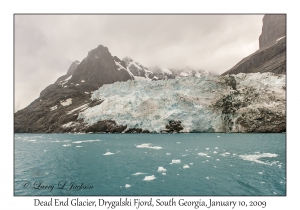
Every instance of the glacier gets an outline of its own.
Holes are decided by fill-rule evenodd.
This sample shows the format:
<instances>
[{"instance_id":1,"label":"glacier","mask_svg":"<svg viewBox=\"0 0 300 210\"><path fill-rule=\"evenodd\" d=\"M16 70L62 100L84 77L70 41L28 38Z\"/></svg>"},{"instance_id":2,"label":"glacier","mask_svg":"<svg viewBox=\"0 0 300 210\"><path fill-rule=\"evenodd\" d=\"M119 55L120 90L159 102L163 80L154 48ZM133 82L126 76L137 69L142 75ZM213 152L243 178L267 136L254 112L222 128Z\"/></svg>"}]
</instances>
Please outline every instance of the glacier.
<instances>
[{"instance_id":1,"label":"glacier","mask_svg":"<svg viewBox=\"0 0 300 210\"><path fill-rule=\"evenodd\" d=\"M285 97L286 92L285 87L285 75L276 75L272 73L255 73L249 74L241 73L236 75L214 76L208 75L201 77L177 78L176 79L152 81L144 80L131 80L124 82L118 82L101 87L91 95L91 100L104 100L101 104L87 109L79 113L78 120L82 119L86 126L90 126L100 121L109 120L113 120L119 125L127 126L127 128L139 128L155 133L159 133L165 130L170 121L180 122L182 127L181 132L262 132L277 131L278 126L285 127L285 110L286 106Z\"/></svg>"}]
</instances>

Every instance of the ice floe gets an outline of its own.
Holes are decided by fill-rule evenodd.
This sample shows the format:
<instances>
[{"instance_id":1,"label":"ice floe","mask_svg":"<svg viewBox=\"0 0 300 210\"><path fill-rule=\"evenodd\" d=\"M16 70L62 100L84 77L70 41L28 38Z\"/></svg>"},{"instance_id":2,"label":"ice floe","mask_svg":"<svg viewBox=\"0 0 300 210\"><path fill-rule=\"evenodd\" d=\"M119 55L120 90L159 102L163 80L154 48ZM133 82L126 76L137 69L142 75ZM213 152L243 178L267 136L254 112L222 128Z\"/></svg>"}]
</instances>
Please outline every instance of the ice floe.
<instances>
[{"instance_id":1,"label":"ice floe","mask_svg":"<svg viewBox=\"0 0 300 210\"><path fill-rule=\"evenodd\" d=\"M159 166L157 172L164 172L168 171L164 168L160 166L160 168Z\"/></svg>"},{"instance_id":2,"label":"ice floe","mask_svg":"<svg viewBox=\"0 0 300 210\"><path fill-rule=\"evenodd\" d=\"M77 141L71 142L77 144L89 142L98 142L103 140L84 140L82 141Z\"/></svg>"},{"instance_id":3,"label":"ice floe","mask_svg":"<svg viewBox=\"0 0 300 210\"><path fill-rule=\"evenodd\" d=\"M232 153L226 152L219 155L223 156L227 156L231 154Z\"/></svg>"},{"instance_id":4,"label":"ice floe","mask_svg":"<svg viewBox=\"0 0 300 210\"><path fill-rule=\"evenodd\" d=\"M189 165L186 164L182 167L185 169L190 168Z\"/></svg>"},{"instance_id":5,"label":"ice floe","mask_svg":"<svg viewBox=\"0 0 300 210\"><path fill-rule=\"evenodd\" d=\"M157 178L153 175L149 176L144 176L146 177L142 180L147 181L151 181Z\"/></svg>"},{"instance_id":6,"label":"ice floe","mask_svg":"<svg viewBox=\"0 0 300 210\"><path fill-rule=\"evenodd\" d=\"M172 160L171 164L177 164L181 163L181 160L179 159L175 159L173 160Z\"/></svg>"},{"instance_id":7,"label":"ice floe","mask_svg":"<svg viewBox=\"0 0 300 210\"><path fill-rule=\"evenodd\" d=\"M131 174L135 176L139 175L148 174L146 173L141 172L137 172L133 174Z\"/></svg>"},{"instance_id":8,"label":"ice floe","mask_svg":"<svg viewBox=\"0 0 300 210\"><path fill-rule=\"evenodd\" d=\"M162 149L162 147L158 146L153 146L149 143L144 143L140 145L135 146L138 148L142 148L157 149Z\"/></svg>"},{"instance_id":9,"label":"ice floe","mask_svg":"<svg viewBox=\"0 0 300 210\"><path fill-rule=\"evenodd\" d=\"M245 160L258 163L262 164L271 165L272 165L277 162L274 162L270 163L267 161L265 162L258 159L263 158L274 158L278 156L277 154L267 153L263 153L261 154L242 155L239 155L239 157L243 159L244 160Z\"/></svg>"},{"instance_id":10,"label":"ice floe","mask_svg":"<svg viewBox=\"0 0 300 210\"><path fill-rule=\"evenodd\" d=\"M128 188L132 186L129 184L127 184L126 183L125 188Z\"/></svg>"},{"instance_id":11,"label":"ice floe","mask_svg":"<svg viewBox=\"0 0 300 210\"><path fill-rule=\"evenodd\" d=\"M109 156L107 155L111 155L115 154L111 152L107 152L104 154L102 155Z\"/></svg>"}]
</instances>

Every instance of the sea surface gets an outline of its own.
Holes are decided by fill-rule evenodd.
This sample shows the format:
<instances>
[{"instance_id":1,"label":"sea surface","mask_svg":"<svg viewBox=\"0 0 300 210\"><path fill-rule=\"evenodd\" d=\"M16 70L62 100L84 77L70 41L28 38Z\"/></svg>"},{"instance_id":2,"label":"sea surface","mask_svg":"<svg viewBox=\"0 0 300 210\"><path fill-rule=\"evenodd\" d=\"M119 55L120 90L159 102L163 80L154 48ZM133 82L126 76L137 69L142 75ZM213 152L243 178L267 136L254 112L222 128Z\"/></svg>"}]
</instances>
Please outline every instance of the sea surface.
<instances>
[{"instance_id":1,"label":"sea surface","mask_svg":"<svg viewBox=\"0 0 300 210\"><path fill-rule=\"evenodd\" d=\"M156 196L167 195L171 196L180 195L184 196L203 195L211 196L232 195L269 195L273 196L286 195L286 134L241 134L219 133L200 133L196 134L15 134L14 139L14 195L52 195L69 196L73 195L80 196L113 195L117 196L126 195L139 195Z\"/></svg>"}]
</instances>

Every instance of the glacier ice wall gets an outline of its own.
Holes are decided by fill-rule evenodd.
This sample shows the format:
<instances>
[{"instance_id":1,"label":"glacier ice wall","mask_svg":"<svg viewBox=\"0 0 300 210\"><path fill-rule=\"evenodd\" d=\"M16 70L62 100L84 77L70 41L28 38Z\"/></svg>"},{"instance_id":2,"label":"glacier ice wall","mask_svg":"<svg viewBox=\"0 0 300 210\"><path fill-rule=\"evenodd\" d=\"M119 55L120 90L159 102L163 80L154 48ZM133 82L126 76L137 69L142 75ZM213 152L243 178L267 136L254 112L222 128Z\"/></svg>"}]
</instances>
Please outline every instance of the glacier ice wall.
<instances>
[{"instance_id":1,"label":"glacier ice wall","mask_svg":"<svg viewBox=\"0 0 300 210\"><path fill-rule=\"evenodd\" d=\"M105 101L99 105L87 109L79 114L78 118L83 120L87 125L91 125L99 121L106 120L113 120L120 125L125 125L129 128L140 128L153 132L160 132L166 129L166 125L172 120L180 121L183 128L182 132L224 132L231 131L236 132L243 131L245 123L241 117L265 107L269 110L285 115L285 75L278 76L271 73L259 74L261 73L247 74L242 73L237 75L195 77L173 79L169 80L149 81L145 80L137 81L117 82L113 84L104 85L96 91L91 96L93 100L103 99ZM237 122L241 122L242 126Z\"/></svg>"}]
</instances>

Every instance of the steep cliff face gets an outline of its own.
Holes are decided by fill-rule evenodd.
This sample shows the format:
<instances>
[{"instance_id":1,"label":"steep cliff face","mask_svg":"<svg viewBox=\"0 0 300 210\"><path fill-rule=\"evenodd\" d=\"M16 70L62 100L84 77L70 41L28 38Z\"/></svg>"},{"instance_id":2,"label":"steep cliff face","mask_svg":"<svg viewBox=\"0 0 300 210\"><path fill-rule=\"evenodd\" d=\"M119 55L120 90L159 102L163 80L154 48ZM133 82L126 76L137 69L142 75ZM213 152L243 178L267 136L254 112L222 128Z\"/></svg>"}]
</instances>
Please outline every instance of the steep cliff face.
<instances>
[{"instance_id":1,"label":"steep cliff face","mask_svg":"<svg viewBox=\"0 0 300 210\"><path fill-rule=\"evenodd\" d=\"M286 36L286 15L265 15L263 19L263 23L262 32L259 38L259 47L260 49L271 43L275 42L278 39L282 37Z\"/></svg>"},{"instance_id":2,"label":"steep cliff face","mask_svg":"<svg viewBox=\"0 0 300 210\"><path fill-rule=\"evenodd\" d=\"M229 70L223 73L222 75L231 74L246 73L267 72L271 72L279 74L286 74L286 30L285 23L286 15L264 15L263 22L262 33L259 38L259 43L260 49L243 59L233 67Z\"/></svg>"}]
</instances>

